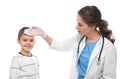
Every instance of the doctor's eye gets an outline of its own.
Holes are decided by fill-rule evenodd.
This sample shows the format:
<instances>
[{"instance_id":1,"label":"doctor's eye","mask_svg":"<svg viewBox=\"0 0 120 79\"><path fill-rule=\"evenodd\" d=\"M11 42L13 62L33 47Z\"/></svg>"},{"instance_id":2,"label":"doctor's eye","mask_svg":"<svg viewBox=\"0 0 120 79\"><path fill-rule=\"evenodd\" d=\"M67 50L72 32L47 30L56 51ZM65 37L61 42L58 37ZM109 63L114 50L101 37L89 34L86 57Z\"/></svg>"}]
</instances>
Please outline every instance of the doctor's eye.
<instances>
[{"instance_id":1,"label":"doctor's eye","mask_svg":"<svg viewBox=\"0 0 120 79\"><path fill-rule=\"evenodd\" d=\"M78 23L78 26L84 26L80 23Z\"/></svg>"}]
</instances>

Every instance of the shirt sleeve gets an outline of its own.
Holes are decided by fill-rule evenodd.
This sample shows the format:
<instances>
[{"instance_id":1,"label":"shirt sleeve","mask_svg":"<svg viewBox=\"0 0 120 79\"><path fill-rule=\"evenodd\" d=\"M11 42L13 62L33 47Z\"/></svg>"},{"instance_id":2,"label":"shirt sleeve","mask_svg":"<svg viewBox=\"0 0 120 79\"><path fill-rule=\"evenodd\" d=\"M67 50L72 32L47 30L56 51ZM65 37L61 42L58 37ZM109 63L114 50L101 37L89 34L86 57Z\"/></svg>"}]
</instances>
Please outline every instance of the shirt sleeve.
<instances>
[{"instance_id":1,"label":"shirt sleeve","mask_svg":"<svg viewBox=\"0 0 120 79\"><path fill-rule=\"evenodd\" d=\"M19 79L20 73L20 69L19 65L18 60L15 56L12 60L11 66L10 69L9 79Z\"/></svg>"}]
</instances>

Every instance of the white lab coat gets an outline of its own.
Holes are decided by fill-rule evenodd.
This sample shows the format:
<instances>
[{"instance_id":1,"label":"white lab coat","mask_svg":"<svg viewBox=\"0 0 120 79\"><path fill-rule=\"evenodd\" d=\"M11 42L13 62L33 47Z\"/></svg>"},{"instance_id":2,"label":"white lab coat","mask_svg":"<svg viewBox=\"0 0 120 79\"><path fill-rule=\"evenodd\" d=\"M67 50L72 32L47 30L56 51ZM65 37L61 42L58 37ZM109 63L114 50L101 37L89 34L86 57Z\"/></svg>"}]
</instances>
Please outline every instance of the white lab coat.
<instances>
[{"instance_id":1,"label":"white lab coat","mask_svg":"<svg viewBox=\"0 0 120 79\"><path fill-rule=\"evenodd\" d=\"M116 79L116 58L117 60L116 50L115 46L107 39L105 37L104 41L104 45L101 56L100 61L101 59L101 63L98 66L97 63L100 51L102 44L102 38L101 36L97 43L92 53L89 61L88 66L85 77L84 79ZM77 57L77 50L78 44L82 36L78 35L75 36L71 38L71 39L59 42L55 40L53 40L51 45L49 46L53 49L55 49L61 51L72 51L73 53L72 61L71 65L70 78L68 79L77 79L78 75L77 62L79 57ZM80 56L81 53L83 48L84 48L85 44L86 37L84 38L83 39L80 44L79 51L80 52L78 56Z\"/></svg>"}]
</instances>

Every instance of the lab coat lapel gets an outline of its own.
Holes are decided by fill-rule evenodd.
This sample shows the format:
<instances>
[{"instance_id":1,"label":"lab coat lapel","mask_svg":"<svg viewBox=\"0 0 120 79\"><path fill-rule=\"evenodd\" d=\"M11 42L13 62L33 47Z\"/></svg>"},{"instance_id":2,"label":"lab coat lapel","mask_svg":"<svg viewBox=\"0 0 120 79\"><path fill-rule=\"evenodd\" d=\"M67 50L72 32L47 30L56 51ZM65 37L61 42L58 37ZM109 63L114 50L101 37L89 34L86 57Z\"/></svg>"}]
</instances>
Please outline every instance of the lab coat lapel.
<instances>
[{"instance_id":1,"label":"lab coat lapel","mask_svg":"<svg viewBox=\"0 0 120 79\"><path fill-rule=\"evenodd\" d=\"M80 55L86 44L85 45L86 37L84 37L79 46L79 51L78 60L80 56Z\"/></svg>"},{"instance_id":2,"label":"lab coat lapel","mask_svg":"<svg viewBox=\"0 0 120 79\"><path fill-rule=\"evenodd\" d=\"M101 49L102 43L102 38L101 36L97 43L90 57L90 58L87 70L89 69L93 61L97 55L99 55Z\"/></svg>"}]
</instances>

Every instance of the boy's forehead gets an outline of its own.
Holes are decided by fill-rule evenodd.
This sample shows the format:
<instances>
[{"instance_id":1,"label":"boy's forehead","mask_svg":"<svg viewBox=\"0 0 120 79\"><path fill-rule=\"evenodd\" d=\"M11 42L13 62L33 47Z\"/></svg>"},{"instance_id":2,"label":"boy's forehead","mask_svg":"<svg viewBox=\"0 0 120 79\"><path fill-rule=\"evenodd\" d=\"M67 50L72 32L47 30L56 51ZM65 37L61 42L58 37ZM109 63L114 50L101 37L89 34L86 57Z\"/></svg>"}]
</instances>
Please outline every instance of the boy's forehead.
<instances>
[{"instance_id":1,"label":"boy's forehead","mask_svg":"<svg viewBox=\"0 0 120 79\"><path fill-rule=\"evenodd\" d=\"M36 38L34 36L25 34L23 33L21 36L22 39L23 37L26 38Z\"/></svg>"}]
</instances>

